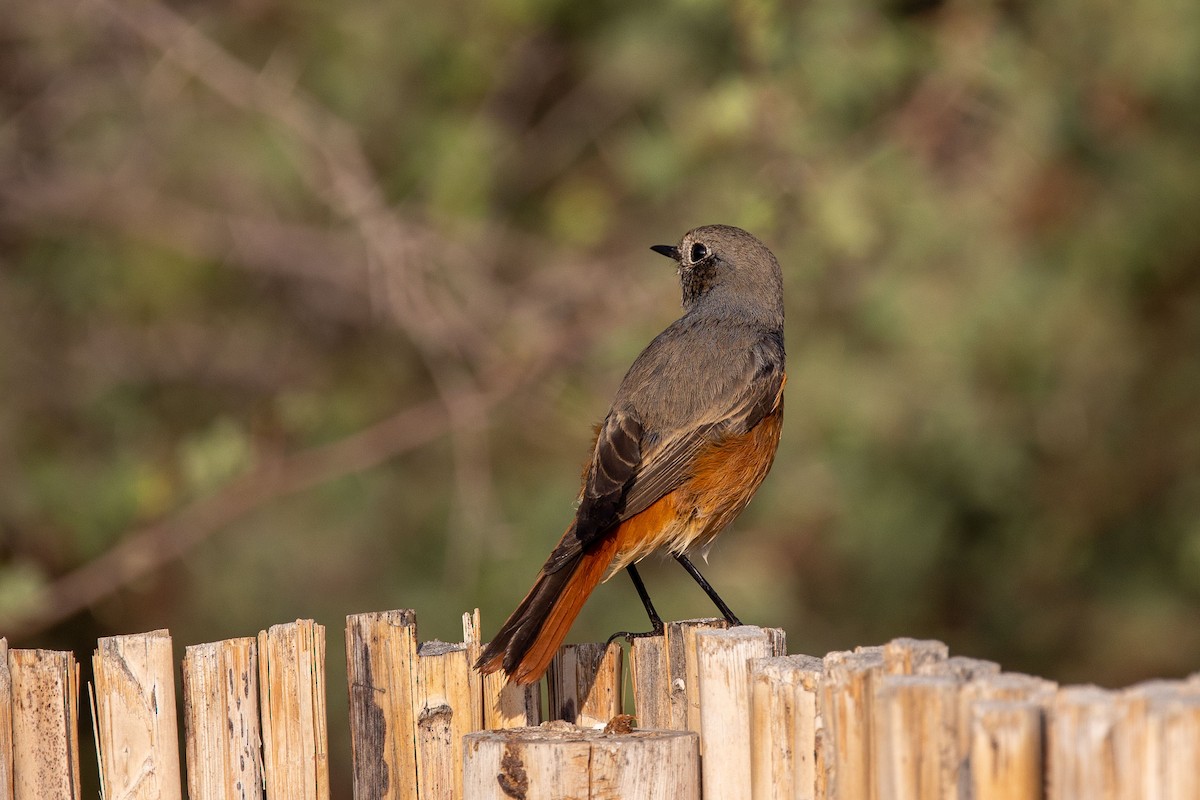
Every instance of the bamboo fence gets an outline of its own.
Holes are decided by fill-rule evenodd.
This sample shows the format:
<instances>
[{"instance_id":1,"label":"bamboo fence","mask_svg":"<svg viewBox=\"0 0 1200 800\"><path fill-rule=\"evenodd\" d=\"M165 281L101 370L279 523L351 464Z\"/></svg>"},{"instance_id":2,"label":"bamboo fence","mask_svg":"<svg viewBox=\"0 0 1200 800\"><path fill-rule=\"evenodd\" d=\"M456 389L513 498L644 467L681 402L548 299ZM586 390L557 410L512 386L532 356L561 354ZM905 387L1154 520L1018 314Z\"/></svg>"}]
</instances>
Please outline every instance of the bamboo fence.
<instances>
[{"instance_id":1,"label":"bamboo fence","mask_svg":"<svg viewBox=\"0 0 1200 800\"><path fill-rule=\"evenodd\" d=\"M996 663L950 655L941 642L905 639L823 656L787 655L784 631L698 620L670 623L664 636L635 639L627 656L618 644L565 645L541 686L515 687L470 668L480 649L478 611L464 616L463 643L419 642L413 610L350 615L345 630L354 797L358 800L415 800L583 798L701 800L1200 800L1200 674L1185 680L1149 682L1120 690L1058 685L1045 679L1002 671ZM194 800L324 800L329 797L324 627L300 619L248 637L186 647L182 664L182 697L177 700L171 637L166 630L100 639L93 657L94 680L87 688L104 799L190 798ZM0 800L75 800L80 797L79 671L71 652L12 649L0 638ZM182 719L184 748L180 759L177 712Z\"/></svg>"}]
</instances>

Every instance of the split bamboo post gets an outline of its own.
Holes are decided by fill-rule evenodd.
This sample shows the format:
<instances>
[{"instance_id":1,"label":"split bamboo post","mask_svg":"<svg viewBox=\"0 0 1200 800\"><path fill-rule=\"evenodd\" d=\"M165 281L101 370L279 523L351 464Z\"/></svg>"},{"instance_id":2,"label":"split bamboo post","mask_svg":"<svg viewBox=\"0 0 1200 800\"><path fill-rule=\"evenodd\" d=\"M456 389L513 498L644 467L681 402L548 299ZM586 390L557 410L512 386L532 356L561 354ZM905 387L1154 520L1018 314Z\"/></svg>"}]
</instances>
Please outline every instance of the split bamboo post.
<instances>
[{"instance_id":1,"label":"split bamboo post","mask_svg":"<svg viewBox=\"0 0 1200 800\"><path fill-rule=\"evenodd\" d=\"M700 731L700 713L698 681L698 667L696 651L696 635L703 630L728 628L728 621L718 618L704 618L667 623L666 630L668 657L668 666L671 676L672 729Z\"/></svg>"},{"instance_id":2,"label":"split bamboo post","mask_svg":"<svg viewBox=\"0 0 1200 800\"><path fill-rule=\"evenodd\" d=\"M562 646L548 669L548 705L551 718L573 723L585 728L604 727L614 716L623 713L622 650L618 642L606 644L598 643L571 644Z\"/></svg>"},{"instance_id":3,"label":"split bamboo post","mask_svg":"<svg viewBox=\"0 0 1200 800\"><path fill-rule=\"evenodd\" d=\"M958 694L961 682L949 675L882 675L875 691L874 756L877 773L877 796L883 800L959 800L959 769L962 762L958 754Z\"/></svg>"},{"instance_id":4,"label":"split bamboo post","mask_svg":"<svg viewBox=\"0 0 1200 800\"><path fill-rule=\"evenodd\" d=\"M15 800L77 800L80 796L78 726L78 697L79 683L78 666L72 653L42 650L9 650L9 661L12 685L14 792Z\"/></svg>"},{"instance_id":5,"label":"split bamboo post","mask_svg":"<svg viewBox=\"0 0 1200 800\"><path fill-rule=\"evenodd\" d=\"M894 675L905 675L914 674L920 667L946 660L948 656L948 646L939 640L922 640L911 638L898 638L890 641L883 646L884 673Z\"/></svg>"},{"instance_id":6,"label":"split bamboo post","mask_svg":"<svg viewBox=\"0 0 1200 800\"><path fill-rule=\"evenodd\" d=\"M472 669L472 691L482 697L482 729L503 729L538 725L541 721L541 696L538 682L522 685L508 682L505 673L499 671L482 675ZM463 615L464 642L467 646L469 660L472 665L477 661L483 645L480 639L480 623L479 610L475 609L472 613Z\"/></svg>"},{"instance_id":7,"label":"split bamboo post","mask_svg":"<svg viewBox=\"0 0 1200 800\"><path fill-rule=\"evenodd\" d=\"M417 647L416 613L407 609L351 615L347 617L345 636L349 695L349 714L354 795L359 800L417 800L417 764L415 746L416 719L414 714L415 666Z\"/></svg>"},{"instance_id":8,"label":"split bamboo post","mask_svg":"<svg viewBox=\"0 0 1200 800\"><path fill-rule=\"evenodd\" d=\"M876 800L876 774L873 757L874 686L884 670L883 647L871 647L852 652L835 650L824 657L825 678L822 684L821 712L823 724L821 747L829 755L825 762L826 773L824 783L828 797L840 800Z\"/></svg>"},{"instance_id":9,"label":"split bamboo post","mask_svg":"<svg viewBox=\"0 0 1200 800\"><path fill-rule=\"evenodd\" d=\"M563 797L578 800L694 800L700 799L698 740L694 732L658 730L641 730L623 734L606 734L599 731L573 728L563 723L549 723L538 728L476 732L467 736L464 743L464 800L558 800Z\"/></svg>"},{"instance_id":10,"label":"split bamboo post","mask_svg":"<svg viewBox=\"0 0 1200 800\"><path fill-rule=\"evenodd\" d=\"M970 764L972 800L1044 800L1043 724L1045 709L1036 702L1025 700L980 700L972 706Z\"/></svg>"},{"instance_id":11,"label":"split bamboo post","mask_svg":"<svg viewBox=\"0 0 1200 800\"><path fill-rule=\"evenodd\" d=\"M262 761L257 652L257 640L251 636L218 642L189 646L185 649L182 675L187 783L189 800L261 800L263 796Z\"/></svg>"},{"instance_id":12,"label":"split bamboo post","mask_svg":"<svg viewBox=\"0 0 1200 800\"><path fill-rule=\"evenodd\" d=\"M699 630L696 635L696 646L700 711L701 757L704 797L716 800L749 800L751 796L751 731L750 660L774 656L773 637L765 630L752 626L740 626L724 630L718 629Z\"/></svg>"},{"instance_id":13,"label":"split bamboo post","mask_svg":"<svg viewBox=\"0 0 1200 800\"><path fill-rule=\"evenodd\" d=\"M1152 766L1159 774L1157 782L1163 800L1188 800L1200 797L1200 725L1200 686L1198 682L1191 691L1179 691L1157 696L1152 699L1151 715L1156 727L1156 736L1160 743L1157 763Z\"/></svg>"},{"instance_id":14,"label":"split bamboo post","mask_svg":"<svg viewBox=\"0 0 1200 800\"><path fill-rule=\"evenodd\" d=\"M1075 686L1060 689L1051 708L1048 726L1048 795L1056 800L1114 800L1119 799L1114 736L1118 715L1116 693L1091 686Z\"/></svg>"},{"instance_id":15,"label":"split bamboo post","mask_svg":"<svg viewBox=\"0 0 1200 800\"><path fill-rule=\"evenodd\" d=\"M647 729L680 729L687 726L677 723L672 713L671 676L666 635L633 638L630 647L630 667L634 705L638 726Z\"/></svg>"},{"instance_id":16,"label":"split bamboo post","mask_svg":"<svg viewBox=\"0 0 1200 800\"><path fill-rule=\"evenodd\" d=\"M1170 728L1182 733L1187 730L1187 722L1191 722L1193 733L1200 731L1200 717L1196 717L1200 704L1200 689L1179 681L1152 681L1128 688L1118 694L1116 699L1118 719L1114 739L1118 791L1124 796L1163 800L1176 797L1200 797L1200 740L1193 739L1191 743L1176 736L1174 741L1168 742ZM1192 775L1191 794L1181 794L1182 787L1175 775L1181 776ZM1191 765L1180 770L1178 764Z\"/></svg>"},{"instance_id":17,"label":"split bamboo post","mask_svg":"<svg viewBox=\"0 0 1200 800\"><path fill-rule=\"evenodd\" d=\"M0 636L0 800L14 800L12 703L12 689L7 640Z\"/></svg>"},{"instance_id":18,"label":"split bamboo post","mask_svg":"<svg viewBox=\"0 0 1200 800\"><path fill-rule=\"evenodd\" d=\"M153 800L169 800L182 797L171 636L165 629L146 633L101 638L93 657L93 663L100 777L106 797Z\"/></svg>"},{"instance_id":19,"label":"split bamboo post","mask_svg":"<svg viewBox=\"0 0 1200 800\"><path fill-rule=\"evenodd\" d=\"M421 644L418 648L414 704L416 720L415 736L418 792L421 800L449 800L462 796L462 739L467 733L481 729L483 716L481 696L472 694L471 672L473 668L466 645L434 641Z\"/></svg>"},{"instance_id":20,"label":"split bamboo post","mask_svg":"<svg viewBox=\"0 0 1200 800\"><path fill-rule=\"evenodd\" d=\"M815 800L818 768L817 736L820 684L824 669L822 659L801 655L765 658L753 661L750 667L751 695L751 787L754 800Z\"/></svg>"},{"instance_id":21,"label":"split bamboo post","mask_svg":"<svg viewBox=\"0 0 1200 800\"><path fill-rule=\"evenodd\" d=\"M258 641L265 786L267 800L329 800L327 728L325 702L325 656L326 644L324 627L310 620L298 620L293 623L275 625L259 634Z\"/></svg>"}]
</instances>

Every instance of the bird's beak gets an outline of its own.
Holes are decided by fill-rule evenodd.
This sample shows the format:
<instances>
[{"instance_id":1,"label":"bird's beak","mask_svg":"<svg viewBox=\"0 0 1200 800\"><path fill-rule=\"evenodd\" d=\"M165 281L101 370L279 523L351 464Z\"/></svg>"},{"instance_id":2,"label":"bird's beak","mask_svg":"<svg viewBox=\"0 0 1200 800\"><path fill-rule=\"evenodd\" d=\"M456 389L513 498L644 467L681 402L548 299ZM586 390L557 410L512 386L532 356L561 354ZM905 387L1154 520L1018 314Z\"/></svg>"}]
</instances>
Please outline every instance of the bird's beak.
<instances>
[{"instance_id":1,"label":"bird's beak","mask_svg":"<svg viewBox=\"0 0 1200 800\"><path fill-rule=\"evenodd\" d=\"M662 255L673 259L679 262L679 251L677 247L672 245L653 245L650 249Z\"/></svg>"}]
</instances>

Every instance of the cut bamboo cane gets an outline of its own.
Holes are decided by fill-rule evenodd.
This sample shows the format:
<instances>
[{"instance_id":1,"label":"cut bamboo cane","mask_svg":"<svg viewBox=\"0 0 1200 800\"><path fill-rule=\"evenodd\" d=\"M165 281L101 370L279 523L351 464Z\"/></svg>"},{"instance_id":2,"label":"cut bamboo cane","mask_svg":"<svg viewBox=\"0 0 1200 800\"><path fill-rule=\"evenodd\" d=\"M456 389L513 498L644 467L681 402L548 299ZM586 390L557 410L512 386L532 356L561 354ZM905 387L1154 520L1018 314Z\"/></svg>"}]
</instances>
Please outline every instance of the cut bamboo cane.
<instances>
[{"instance_id":1,"label":"cut bamboo cane","mask_svg":"<svg viewBox=\"0 0 1200 800\"><path fill-rule=\"evenodd\" d=\"M573 723L585 728L603 727L615 716L623 712L622 651L618 643L614 642L607 645L600 643L588 643L563 645L551 663L548 673L548 703L552 718Z\"/></svg>"},{"instance_id":2,"label":"cut bamboo cane","mask_svg":"<svg viewBox=\"0 0 1200 800\"><path fill-rule=\"evenodd\" d=\"M866 648L857 652L837 651L824 656L825 677L822 687L821 715L823 723L821 748L830 755L825 762L825 775L823 784L827 797L839 800L875 800L877 780L873 757L874 684L883 673L884 663L882 648Z\"/></svg>"},{"instance_id":3,"label":"cut bamboo cane","mask_svg":"<svg viewBox=\"0 0 1200 800\"><path fill-rule=\"evenodd\" d=\"M1187 730L1187 723L1191 721L1194 731L1199 730L1200 690L1181 681L1152 681L1128 688L1117 695L1116 700L1118 718L1114 736L1114 748L1116 755L1116 781L1121 797L1137 797L1149 800L1174 800L1174 796L1200 798L1200 740L1193 740L1191 746L1177 734ZM1192 794L1179 794L1177 775L1181 776L1193 775ZM1175 741L1168 742L1171 729L1176 731ZM1191 764L1182 770L1177 768L1177 764Z\"/></svg>"},{"instance_id":4,"label":"cut bamboo cane","mask_svg":"<svg viewBox=\"0 0 1200 800\"><path fill-rule=\"evenodd\" d=\"M464 800L559 800L564 797L579 800L700 800L697 734L690 732L655 730L616 735L592 730L550 728L558 722L537 728L479 732L468 735L464 743Z\"/></svg>"},{"instance_id":5,"label":"cut bamboo cane","mask_svg":"<svg viewBox=\"0 0 1200 800\"><path fill-rule=\"evenodd\" d=\"M633 638L630 648L630 662L635 713L639 727L647 729L678 729L672 714L671 693L671 680L666 635Z\"/></svg>"},{"instance_id":6,"label":"cut bamboo cane","mask_svg":"<svg viewBox=\"0 0 1200 800\"><path fill-rule=\"evenodd\" d=\"M959 735L958 752L965 765L964 772L960 777L963 786L972 784L973 761L970 757L974 743L974 707L983 702L1000 701L1030 703L1042 709L1043 713L1038 716L1039 724L1044 728L1045 712L1053 702L1058 685L1048 680L1018 673L1001 673L980 675L962 686L959 702ZM1044 742L1044 733L1039 729L1037 740L1039 748ZM1038 765L1044 765L1044 759L1039 752Z\"/></svg>"},{"instance_id":7,"label":"cut bamboo cane","mask_svg":"<svg viewBox=\"0 0 1200 800\"><path fill-rule=\"evenodd\" d=\"M1194 683L1189 690L1171 692L1153 698L1151 712L1159 742L1157 768L1162 800L1193 800L1200 797L1200 739L1200 683Z\"/></svg>"},{"instance_id":8,"label":"cut bamboo cane","mask_svg":"<svg viewBox=\"0 0 1200 800\"><path fill-rule=\"evenodd\" d=\"M875 697L874 757L878 772L878 797L890 800L958 800L960 759L958 752L958 693L962 683L951 676L885 675L880 678Z\"/></svg>"},{"instance_id":9,"label":"cut bamboo cane","mask_svg":"<svg viewBox=\"0 0 1200 800\"><path fill-rule=\"evenodd\" d=\"M471 692L482 696L482 729L503 729L536 725L541 723L541 695L538 682L522 685L508 682L504 673L499 671L482 675L473 669L470 673L472 685ZM468 659L473 666L477 661L483 645L480 639L480 622L479 609L474 609L472 613L463 615L464 642L467 647Z\"/></svg>"},{"instance_id":10,"label":"cut bamboo cane","mask_svg":"<svg viewBox=\"0 0 1200 800\"><path fill-rule=\"evenodd\" d=\"M482 696L472 695L471 666L466 645L434 641L421 644L418 650L416 677L415 709L416 719L415 737L419 796L423 800L446 800L462 797L462 737L482 727Z\"/></svg>"},{"instance_id":11,"label":"cut bamboo cane","mask_svg":"<svg viewBox=\"0 0 1200 800\"><path fill-rule=\"evenodd\" d=\"M917 665L913 674L937 676L947 676L963 682L992 677L1000 674L1001 670L1000 665L991 661L958 656L943 659L930 661Z\"/></svg>"},{"instance_id":12,"label":"cut bamboo cane","mask_svg":"<svg viewBox=\"0 0 1200 800\"><path fill-rule=\"evenodd\" d=\"M724 630L699 630L696 635L696 645L701 725L701 749L702 783L705 797L722 800L749 800L751 796L751 706L749 677L751 660L773 656L773 636L764 630L753 626L741 626Z\"/></svg>"},{"instance_id":13,"label":"cut bamboo cane","mask_svg":"<svg viewBox=\"0 0 1200 800\"><path fill-rule=\"evenodd\" d=\"M756 800L812 800L816 797L818 701L824 667L821 659L803 655L764 658L751 662L751 755L752 797Z\"/></svg>"},{"instance_id":14,"label":"cut bamboo cane","mask_svg":"<svg viewBox=\"0 0 1200 800\"><path fill-rule=\"evenodd\" d=\"M0 800L14 800L12 705L12 688L7 639L0 637Z\"/></svg>"},{"instance_id":15,"label":"cut bamboo cane","mask_svg":"<svg viewBox=\"0 0 1200 800\"><path fill-rule=\"evenodd\" d=\"M700 732L700 715L698 681L698 669L696 653L696 634L702 630L728 628L728 621L717 618L705 618L666 623L668 662L671 678L672 729Z\"/></svg>"},{"instance_id":16,"label":"cut bamboo cane","mask_svg":"<svg viewBox=\"0 0 1200 800\"><path fill-rule=\"evenodd\" d=\"M36 650L10 650L9 657L12 684L13 716L14 796L18 800L77 800L80 796L78 725L78 666L71 652Z\"/></svg>"},{"instance_id":17,"label":"cut bamboo cane","mask_svg":"<svg viewBox=\"0 0 1200 800\"><path fill-rule=\"evenodd\" d=\"M1044 708L1036 702L1020 700L986 700L974 704L971 728L971 799L976 800L1044 800L1043 776L1043 732Z\"/></svg>"},{"instance_id":18,"label":"cut bamboo cane","mask_svg":"<svg viewBox=\"0 0 1200 800\"><path fill-rule=\"evenodd\" d=\"M249 637L186 647L183 665L183 686L185 741L188 793L190 800L259 800L263 797L261 731L259 722L257 640Z\"/></svg>"},{"instance_id":19,"label":"cut bamboo cane","mask_svg":"<svg viewBox=\"0 0 1200 800\"><path fill-rule=\"evenodd\" d=\"M99 761L102 784L108 797L147 800L181 798L182 794L171 636L165 629L147 633L101 638L93 658Z\"/></svg>"},{"instance_id":20,"label":"cut bamboo cane","mask_svg":"<svg viewBox=\"0 0 1200 800\"><path fill-rule=\"evenodd\" d=\"M1089 686L1060 688L1052 707L1048 727L1048 794L1055 800L1119 800L1114 743L1114 733L1118 716L1114 693Z\"/></svg>"},{"instance_id":21,"label":"cut bamboo cane","mask_svg":"<svg viewBox=\"0 0 1200 800\"><path fill-rule=\"evenodd\" d=\"M348 615L346 625L346 645L354 796L359 800L417 800L417 763L414 739L416 724L413 708L417 643L416 616L412 609Z\"/></svg>"},{"instance_id":22,"label":"cut bamboo cane","mask_svg":"<svg viewBox=\"0 0 1200 800\"><path fill-rule=\"evenodd\" d=\"M327 732L325 701L325 629L311 620L298 620L293 623L276 625L259 633L258 641L265 786L267 800L327 800L329 793Z\"/></svg>"},{"instance_id":23,"label":"cut bamboo cane","mask_svg":"<svg viewBox=\"0 0 1200 800\"><path fill-rule=\"evenodd\" d=\"M883 646L884 673L896 675L915 674L919 667L946 660L948 656L948 646L939 640L922 640L911 638L898 638L892 640Z\"/></svg>"}]
</instances>

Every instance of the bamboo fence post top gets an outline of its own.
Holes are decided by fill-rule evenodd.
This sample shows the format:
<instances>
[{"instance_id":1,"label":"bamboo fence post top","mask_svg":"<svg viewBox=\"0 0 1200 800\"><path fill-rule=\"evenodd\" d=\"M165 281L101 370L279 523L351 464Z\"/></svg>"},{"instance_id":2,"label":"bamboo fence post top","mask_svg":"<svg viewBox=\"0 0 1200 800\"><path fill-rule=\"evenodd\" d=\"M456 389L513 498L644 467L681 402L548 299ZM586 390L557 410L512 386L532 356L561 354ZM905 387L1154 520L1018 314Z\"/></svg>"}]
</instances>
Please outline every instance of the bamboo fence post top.
<instances>
[{"instance_id":1,"label":"bamboo fence post top","mask_svg":"<svg viewBox=\"0 0 1200 800\"><path fill-rule=\"evenodd\" d=\"M963 763L959 753L958 720L958 698L961 682L951 675L883 675L875 689L874 758L878 773L878 796L895 800L953 800L959 797L960 769Z\"/></svg>"},{"instance_id":2,"label":"bamboo fence post top","mask_svg":"<svg viewBox=\"0 0 1200 800\"><path fill-rule=\"evenodd\" d=\"M826 772L824 780L828 796L840 800L876 800L876 773L873 767L874 684L884 670L883 648L861 648L856 652L838 651L827 654L824 659L825 677L822 687L822 746L830 755L825 761Z\"/></svg>"},{"instance_id":3,"label":"bamboo fence post top","mask_svg":"<svg viewBox=\"0 0 1200 800\"><path fill-rule=\"evenodd\" d=\"M814 800L817 783L817 754L818 696L824 668L822 659L801 655L762 658L752 661L750 667L751 695L751 787L753 800Z\"/></svg>"},{"instance_id":4,"label":"bamboo fence post top","mask_svg":"<svg viewBox=\"0 0 1200 800\"><path fill-rule=\"evenodd\" d=\"M9 650L12 686L14 781L15 800L44 800L48 798L80 798L78 724L79 674L73 653L42 650Z\"/></svg>"},{"instance_id":5,"label":"bamboo fence post top","mask_svg":"<svg viewBox=\"0 0 1200 800\"><path fill-rule=\"evenodd\" d=\"M1113 735L1118 716L1115 693L1092 686L1065 687L1059 691L1051 708L1048 727L1048 788L1050 796L1058 800L1101 800L1118 798L1116 759Z\"/></svg>"},{"instance_id":6,"label":"bamboo fence post top","mask_svg":"<svg viewBox=\"0 0 1200 800\"><path fill-rule=\"evenodd\" d=\"M945 660L948 656L948 646L937 640L922 640L911 638L898 638L892 640L883 646L884 671L889 674L914 674L918 667Z\"/></svg>"},{"instance_id":7,"label":"bamboo fence post top","mask_svg":"<svg viewBox=\"0 0 1200 800\"><path fill-rule=\"evenodd\" d=\"M698 631L696 635L703 785L706 798L725 800L750 799L752 790L751 763L751 734L750 661L772 656L775 638L765 630L752 626L739 626L723 630L711 629Z\"/></svg>"},{"instance_id":8,"label":"bamboo fence post top","mask_svg":"<svg viewBox=\"0 0 1200 800\"><path fill-rule=\"evenodd\" d=\"M258 640L265 785L267 798L287 798L291 800L327 800L329 796L327 733L325 710L325 629L311 620L298 620L293 623L277 625L259 633Z\"/></svg>"},{"instance_id":9,"label":"bamboo fence post top","mask_svg":"<svg viewBox=\"0 0 1200 800\"><path fill-rule=\"evenodd\" d=\"M700 731L698 672L696 660L696 635L700 630L728 628L728 622L720 618L703 618L666 623L666 634L671 685L672 729Z\"/></svg>"},{"instance_id":10,"label":"bamboo fence post top","mask_svg":"<svg viewBox=\"0 0 1200 800\"><path fill-rule=\"evenodd\" d=\"M559 722L538 727L471 733L464 739L464 800L548 800L566 798L586 800L700 800L698 739L695 733L687 731L639 730L624 734L608 734L596 730L582 729Z\"/></svg>"},{"instance_id":11,"label":"bamboo fence post top","mask_svg":"<svg viewBox=\"0 0 1200 800\"><path fill-rule=\"evenodd\" d=\"M970 764L972 800L1043 800L1043 709L1037 702L1018 700L986 700L972 706Z\"/></svg>"},{"instance_id":12,"label":"bamboo fence post top","mask_svg":"<svg viewBox=\"0 0 1200 800\"><path fill-rule=\"evenodd\" d=\"M417 637L415 611L405 609L347 616L345 633L354 796L379 800L417 800L417 766L414 742L416 723L414 708Z\"/></svg>"},{"instance_id":13,"label":"bamboo fence post top","mask_svg":"<svg viewBox=\"0 0 1200 800\"><path fill-rule=\"evenodd\" d=\"M263 793L261 731L259 721L257 639L247 637L186 647L183 665L184 722L188 793L189 800L261 800Z\"/></svg>"},{"instance_id":14,"label":"bamboo fence post top","mask_svg":"<svg viewBox=\"0 0 1200 800\"><path fill-rule=\"evenodd\" d=\"M473 685L470 676L473 668L466 645L434 641L421 644L418 649L414 709L416 719L415 738L419 795L423 800L462 797L462 737L482 726L482 696L472 694Z\"/></svg>"},{"instance_id":15,"label":"bamboo fence post top","mask_svg":"<svg viewBox=\"0 0 1200 800\"><path fill-rule=\"evenodd\" d=\"M181 777L177 739L178 733L171 637L165 629L147 633L101 638L93 658L95 697L99 739L97 743L102 783L107 797L124 798L168 799L181 797Z\"/></svg>"},{"instance_id":16,"label":"bamboo fence post top","mask_svg":"<svg viewBox=\"0 0 1200 800\"><path fill-rule=\"evenodd\" d=\"M666 635L633 638L630 647L630 668L636 713L640 727L651 729L679 729L686 726L678 724L672 713L671 676Z\"/></svg>"},{"instance_id":17,"label":"bamboo fence post top","mask_svg":"<svg viewBox=\"0 0 1200 800\"><path fill-rule=\"evenodd\" d=\"M0 637L0 800L12 800L14 789L13 754L12 686L8 654L7 638Z\"/></svg>"},{"instance_id":18,"label":"bamboo fence post top","mask_svg":"<svg viewBox=\"0 0 1200 800\"><path fill-rule=\"evenodd\" d=\"M591 643L563 645L551 663L547 676L550 716L554 719L564 720L585 727L604 727L611 718L623 712L622 649L616 641L606 645L602 643Z\"/></svg>"}]
</instances>

